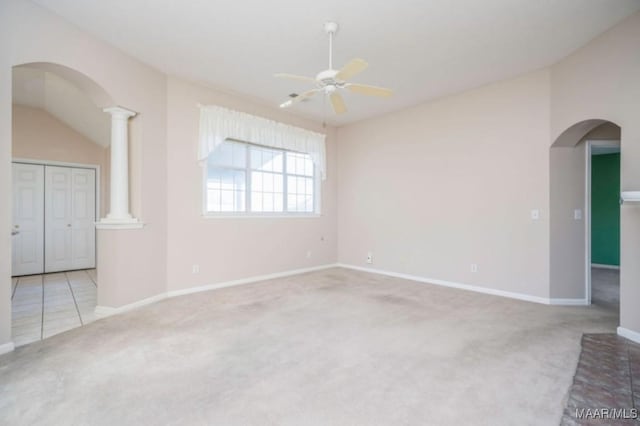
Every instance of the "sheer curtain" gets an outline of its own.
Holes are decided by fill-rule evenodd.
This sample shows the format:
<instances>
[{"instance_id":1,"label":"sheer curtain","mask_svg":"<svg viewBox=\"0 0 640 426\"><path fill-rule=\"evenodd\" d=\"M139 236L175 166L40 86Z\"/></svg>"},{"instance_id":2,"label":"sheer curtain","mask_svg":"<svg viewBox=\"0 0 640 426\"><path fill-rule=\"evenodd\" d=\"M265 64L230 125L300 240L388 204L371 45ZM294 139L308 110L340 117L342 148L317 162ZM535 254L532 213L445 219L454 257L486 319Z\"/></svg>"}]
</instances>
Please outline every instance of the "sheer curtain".
<instances>
[{"instance_id":1,"label":"sheer curtain","mask_svg":"<svg viewBox=\"0 0 640 426\"><path fill-rule=\"evenodd\" d=\"M325 141L326 135L299 128L245 113L231 110L217 106L210 105L208 106L200 106L200 134L198 160L206 160L209 154L213 151L226 139L232 139L259 144L265 146L301 152L309 155L318 169L322 179L326 179L326 160Z\"/></svg>"}]
</instances>

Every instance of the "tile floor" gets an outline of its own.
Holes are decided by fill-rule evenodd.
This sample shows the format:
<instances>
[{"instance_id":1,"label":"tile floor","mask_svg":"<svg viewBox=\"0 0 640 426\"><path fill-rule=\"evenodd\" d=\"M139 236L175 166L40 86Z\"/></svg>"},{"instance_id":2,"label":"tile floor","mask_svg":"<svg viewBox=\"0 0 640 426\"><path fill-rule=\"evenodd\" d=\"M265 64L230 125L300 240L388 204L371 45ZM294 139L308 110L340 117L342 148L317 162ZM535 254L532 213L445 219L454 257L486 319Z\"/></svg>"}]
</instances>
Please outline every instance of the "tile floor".
<instances>
[{"instance_id":1,"label":"tile floor","mask_svg":"<svg viewBox=\"0 0 640 426\"><path fill-rule=\"evenodd\" d=\"M95 320L95 314L97 286L96 270L85 270L16 277L12 278L12 332L14 344L20 346L49 337L91 322Z\"/></svg>"},{"instance_id":2,"label":"tile floor","mask_svg":"<svg viewBox=\"0 0 640 426\"><path fill-rule=\"evenodd\" d=\"M613 420L610 418L588 418L584 416L584 410L610 409L621 410L626 410L627 415L632 415L632 410L638 408L640 403L640 345L612 333L601 334L584 334L582 340L582 350L576 372L561 423L562 426L566 426L598 424L629 424L637 425L639 421L626 418Z\"/></svg>"}]
</instances>

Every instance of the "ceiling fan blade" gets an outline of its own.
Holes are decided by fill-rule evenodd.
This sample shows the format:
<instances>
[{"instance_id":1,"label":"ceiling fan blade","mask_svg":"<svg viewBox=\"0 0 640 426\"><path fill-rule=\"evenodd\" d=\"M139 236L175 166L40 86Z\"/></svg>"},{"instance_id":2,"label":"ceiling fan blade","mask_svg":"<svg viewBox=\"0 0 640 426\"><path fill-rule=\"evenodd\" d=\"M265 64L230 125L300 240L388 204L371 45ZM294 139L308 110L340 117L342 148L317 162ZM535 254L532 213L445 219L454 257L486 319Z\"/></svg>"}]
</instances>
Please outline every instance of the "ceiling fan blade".
<instances>
[{"instance_id":1,"label":"ceiling fan blade","mask_svg":"<svg viewBox=\"0 0 640 426\"><path fill-rule=\"evenodd\" d=\"M365 70L368 66L367 62L359 58L355 58L345 65L337 74L335 79L344 81Z\"/></svg>"},{"instance_id":2,"label":"ceiling fan blade","mask_svg":"<svg viewBox=\"0 0 640 426\"><path fill-rule=\"evenodd\" d=\"M388 97L393 95L393 91L389 89L374 86L359 84L348 84L344 86L349 90L355 93L371 96Z\"/></svg>"},{"instance_id":3,"label":"ceiling fan blade","mask_svg":"<svg viewBox=\"0 0 640 426\"><path fill-rule=\"evenodd\" d=\"M285 108L290 106L305 99L307 99L313 96L318 92L321 90L319 89L312 89L289 99L281 104L280 105L281 108Z\"/></svg>"},{"instance_id":4,"label":"ceiling fan blade","mask_svg":"<svg viewBox=\"0 0 640 426\"><path fill-rule=\"evenodd\" d=\"M278 73L273 75L275 76L273 77L279 78L283 78L301 81L311 82L314 83L316 82L315 78L285 73Z\"/></svg>"},{"instance_id":5,"label":"ceiling fan blade","mask_svg":"<svg viewBox=\"0 0 640 426\"><path fill-rule=\"evenodd\" d=\"M337 114L341 114L346 112L347 110L344 100L341 95L337 92L334 92L330 94L330 100L335 113Z\"/></svg>"}]
</instances>

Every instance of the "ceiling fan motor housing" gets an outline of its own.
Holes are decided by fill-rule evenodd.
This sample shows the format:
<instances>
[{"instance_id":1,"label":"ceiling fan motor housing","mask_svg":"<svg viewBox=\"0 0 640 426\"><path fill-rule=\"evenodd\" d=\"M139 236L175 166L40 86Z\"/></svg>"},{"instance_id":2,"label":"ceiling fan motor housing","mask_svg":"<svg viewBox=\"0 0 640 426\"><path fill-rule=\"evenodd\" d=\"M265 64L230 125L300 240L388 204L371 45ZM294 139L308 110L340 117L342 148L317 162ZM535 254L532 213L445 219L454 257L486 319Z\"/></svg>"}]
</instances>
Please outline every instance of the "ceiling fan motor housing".
<instances>
[{"instance_id":1,"label":"ceiling fan motor housing","mask_svg":"<svg viewBox=\"0 0 640 426\"><path fill-rule=\"evenodd\" d=\"M335 78L338 72L338 70L329 69L321 72L316 76L316 80L320 83L322 88L323 87L329 85L337 85L338 83L339 82Z\"/></svg>"},{"instance_id":2,"label":"ceiling fan motor housing","mask_svg":"<svg viewBox=\"0 0 640 426\"><path fill-rule=\"evenodd\" d=\"M324 29L327 34L334 34L337 32L338 28L338 24L335 22L333 22L329 21L324 24Z\"/></svg>"}]
</instances>

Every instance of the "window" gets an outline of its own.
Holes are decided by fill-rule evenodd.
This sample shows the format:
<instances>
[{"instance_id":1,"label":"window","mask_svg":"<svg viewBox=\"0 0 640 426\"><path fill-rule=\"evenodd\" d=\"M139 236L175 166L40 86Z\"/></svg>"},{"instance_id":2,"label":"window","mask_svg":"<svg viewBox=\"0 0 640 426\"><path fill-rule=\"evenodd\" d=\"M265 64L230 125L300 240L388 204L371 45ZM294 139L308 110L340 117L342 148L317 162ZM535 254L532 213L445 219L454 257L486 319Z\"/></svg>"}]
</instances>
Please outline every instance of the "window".
<instances>
[{"instance_id":1,"label":"window","mask_svg":"<svg viewBox=\"0 0 640 426\"><path fill-rule=\"evenodd\" d=\"M210 214L298 215L311 215L319 212L318 203L319 184L317 180L317 174L311 157L307 154L262 146L236 141L226 140L209 154L206 169L205 213Z\"/></svg>"}]
</instances>

